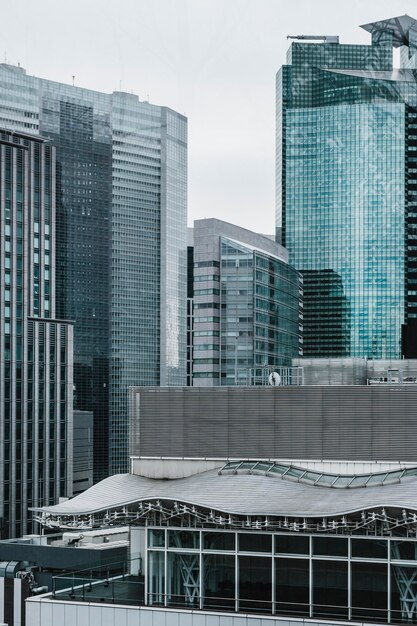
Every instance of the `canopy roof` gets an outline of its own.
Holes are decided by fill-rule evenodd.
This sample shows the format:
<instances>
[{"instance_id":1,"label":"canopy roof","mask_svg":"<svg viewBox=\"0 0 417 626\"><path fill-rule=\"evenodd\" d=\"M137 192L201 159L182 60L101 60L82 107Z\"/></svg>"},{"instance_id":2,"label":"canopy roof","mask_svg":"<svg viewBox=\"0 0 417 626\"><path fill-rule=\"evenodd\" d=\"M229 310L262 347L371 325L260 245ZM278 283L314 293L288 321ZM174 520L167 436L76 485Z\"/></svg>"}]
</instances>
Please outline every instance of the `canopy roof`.
<instances>
[{"instance_id":1,"label":"canopy roof","mask_svg":"<svg viewBox=\"0 0 417 626\"><path fill-rule=\"evenodd\" d=\"M394 47L407 46L409 45L409 34L410 30L417 30L417 20L405 14L406 15L386 19L363 25L361 27L372 34L379 32L389 32L393 34L393 43Z\"/></svg>"},{"instance_id":2,"label":"canopy roof","mask_svg":"<svg viewBox=\"0 0 417 626\"><path fill-rule=\"evenodd\" d=\"M383 508L392 509L417 511L417 467L363 475L349 475L325 474L281 464L250 461L228 463L220 470L211 470L184 478L168 480L152 479L130 474L115 475L104 480L72 499L57 505L36 510L49 518L65 516L86 516L106 511L152 502L179 503L236 516L302 517L307 518L332 517L363 511Z\"/></svg>"}]
</instances>

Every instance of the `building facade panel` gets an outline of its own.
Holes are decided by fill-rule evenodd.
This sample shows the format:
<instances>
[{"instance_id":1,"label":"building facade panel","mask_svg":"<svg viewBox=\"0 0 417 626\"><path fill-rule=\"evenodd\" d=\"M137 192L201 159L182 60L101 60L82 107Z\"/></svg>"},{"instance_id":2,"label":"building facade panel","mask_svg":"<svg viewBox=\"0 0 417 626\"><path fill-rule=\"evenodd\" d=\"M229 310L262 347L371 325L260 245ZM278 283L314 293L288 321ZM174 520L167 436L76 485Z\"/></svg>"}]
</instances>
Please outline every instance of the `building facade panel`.
<instances>
[{"instance_id":1,"label":"building facade panel","mask_svg":"<svg viewBox=\"0 0 417 626\"><path fill-rule=\"evenodd\" d=\"M414 420L417 392L415 386L386 386L280 387L276 388L254 387L203 389L184 388L175 390L150 388L130 390L130 425L132 442L131 455L136 456L239 458L256 458L361 460L414 461L417 442ZM153 436L157 428L158 437Z\"/></svg>"}]
</instances>

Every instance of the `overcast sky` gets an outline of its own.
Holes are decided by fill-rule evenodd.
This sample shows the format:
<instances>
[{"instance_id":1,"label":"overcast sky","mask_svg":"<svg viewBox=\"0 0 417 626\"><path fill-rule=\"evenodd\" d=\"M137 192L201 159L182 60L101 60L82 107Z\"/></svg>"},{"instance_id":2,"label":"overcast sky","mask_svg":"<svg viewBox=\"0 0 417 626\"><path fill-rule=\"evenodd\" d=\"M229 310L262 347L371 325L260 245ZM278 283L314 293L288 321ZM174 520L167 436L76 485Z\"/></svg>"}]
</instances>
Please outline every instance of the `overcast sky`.
<instances>
[{"instance_id":1,"label":"overcast sky","mask_svg":"<svg viewBox=\"0 0 417 626\"><path fill-rule=\"evenodd\" d=\"M1 0L0 55L10 63L20 63L30 74L71 84L73 74L77 85L106 92L120 89L133 92L155 104L166 105L187 115L189 122L189 221L204 217L217 217L260 232L274 232L275 124L275 73L284 61L288 44L286 34L339 34L343 43L369 43L369 35L357 25L407 13L417 18L417 1L412 0L68 0Z\"/></svg>"}]
</instances>

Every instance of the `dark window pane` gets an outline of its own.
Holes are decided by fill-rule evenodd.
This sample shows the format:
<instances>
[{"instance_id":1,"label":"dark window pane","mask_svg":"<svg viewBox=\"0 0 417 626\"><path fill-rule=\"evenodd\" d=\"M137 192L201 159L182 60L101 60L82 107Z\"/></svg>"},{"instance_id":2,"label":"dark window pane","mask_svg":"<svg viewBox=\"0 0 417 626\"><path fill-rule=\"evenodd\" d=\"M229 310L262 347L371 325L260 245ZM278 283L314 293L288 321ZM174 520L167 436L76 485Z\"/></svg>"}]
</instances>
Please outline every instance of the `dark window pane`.
<instances>
[{"instance_id":1,"label":"dark window pane","mask_svg":"<svg viewBox=\"0 0 417 626\"><path fill-rule=\"evenodd\" d=\"M203 536L203 542L205 550L235 550L235 534L228 532L205 532Z\"/></svg>"},{"instance_id":2,"label":"dark window pane","mask_svg":"<svg viewBox=\"0 0 417 626\"><path fill-rule=\"evenodd\" d=\"M416 568L413 566L393 565L391 568L391 621L398 623L408 623L417 624L417 608L415 600L416 580Z\"/></svg>"},{"instance_id":3,"label":"dark window pane","mask_svg":"<svg viewBox=\"0 0 417 626\"><path fill-rule=\"evenodd\" d=\"M165 531L161 529L149 529L148 534L148 538L149 546L154 547L164 547L165 545Z\"/></svg>"},{"instance_id":4,"label":"dark window pane","mask_svg":"<svg viewBox=\"0 0 417 626\"><path fill-rule=\"evenodd\" d=\"M253 533L253 534L238 534L239 542L239 551L258 552L271 552L272 548L272 536L270 535Z\"/></svg>"},{"instance_id":5,"label":"dark window pane","mask_svg":"<svg viewBox=\"0 0 417 626\"><path fill-rule=\"evenodd\" d=\"M165 576L164 569L164 551L156 552L149 551L148 572L148 601L150 605L164 605L165 582L164 577Z\"/></svg>"},{"instance_id":6,"label":"dark window pane","mask_svg":"<svg viewBox=\"0 0 417 626\"><path fill-rule=\"evenodd\" d=\"M272 609L271 558L262 557L239 556L239 610L251 612L266 612L270 613Z\"/></svg>"},{"instance_id":7,"label":"dark window pane","mask_svg":"<svg viewBox=\"0 0 417 626\"><path fill-rule=\"evenodd\" d=\"M168 533L168 546L172 548L176 548L199 549L199 533L194 531L173 531L169 530Z\"/></svg>"},{"instance_id":8,"label":"dark window pane","mask_svg":"<svg viewBox=\"0 0 417 626\"><path fill-rule=\"evenodd\" d=\"M343 538L327 537L313 537L313 555L334 556L348 556L348 540Z\"/></svg>"},{"instance_id":9,"label":"dark window pane","mask_svg":"<svg viewBox=\"0 0 417 626\"><path fill-rule=\"evenodd\" d=\"M391 541L391 559L395 559L417 561L417 542L413 541Z\"/></svg>"},{"instance_id":10,"label":"dark window pane","mask_svg":"<svg viewBox=\"0 0 417 626\"><path fill-rule=\"evenodd\" d=\"M294 554L302 554L309 555L309 537L305 536L279 535L275 537L275 553Z\"/></svg>"},{"instance_id":11,"label":"dark window pane","mask_svg":"<svg viewBox=\"0 0 417 626\"><path fill-rule=\"evenodd\" d=\"M352 551L352 557L376 559L387 559L387 541L378 539L352 539L351 547Z\"/></svg>"},{"instance_id":12,"label":"dark window pane","mask_svg":"<svg viewBox=\"0 0 417 626\"><path fill-rule=\"evenodd\" d=\"M359 563L351 562L351 569L352 601L352 619L373 618L377 621L384 622L387 620L387 565L380 563Z\"/></svg>"},{"instance_id":13,"label":"dark window pane","mask_svg":"<svg viewBox=\"0 0 417 626\"><path fill-rule=\"evenodd\" d=\"M235 559L234 555L223 555L207 554L203 556L204 585L203 596L203 608L214 608L220 610L235 610Z\"/></svg>"},{"instance_id":14,"label":"dark window pane","mask_svg":"<svg viewBox=\"0 0 417 626\"><path fill-rule=\"evenodd\" d=\"M347 608L348 604L348 563L343 561L321 561L315 560L313 563L313 613L314 617L322 616L342 618L346 618L348 614Z\"/></svg>"},{"instance_id":15,"label":"dark window pane","mask_svg":"<svg viewBox=\"0 0 417 626\"><path fill-rule=\"evenodd\" d=\"M183 554L168 552L168 573L167 575L168 581L167 602L168 606L183 606L196 609L199 608L199 587L200 583L199 560L199 554Z\"/></svg>"},{"instance_id":16,"label":"dark window pane","mask_svg":"<svg viewBox=\"0 0 417 626\"><path fill-rule=\"evenodd\" d=\"M299 559L275 558L276 576L276 609L277 613L284 613L309 616L309 559Z\"/></svg>"}]
</instances>

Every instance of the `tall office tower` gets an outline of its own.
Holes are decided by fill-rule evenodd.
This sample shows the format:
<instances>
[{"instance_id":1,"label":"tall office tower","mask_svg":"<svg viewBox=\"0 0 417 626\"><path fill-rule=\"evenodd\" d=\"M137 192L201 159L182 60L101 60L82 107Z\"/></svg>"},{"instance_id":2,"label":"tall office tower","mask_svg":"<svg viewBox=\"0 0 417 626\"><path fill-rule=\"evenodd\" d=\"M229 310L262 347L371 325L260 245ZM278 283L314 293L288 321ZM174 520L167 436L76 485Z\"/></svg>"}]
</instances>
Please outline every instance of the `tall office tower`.
<instances>
[{"instance_id":1,"label":"tall office tower","mask_svg":"<svg viewBox=\"0 0 417 626\"><path fill-rule=\"evenodd\" d=\"M32 518L28 508L46 502L55 503L59 497L72 495L72 325L56 319L55 278L56 267L55 214L55 148L39 137L0 130L0 495L0 537L14 536L32 531Z\"/></svg>"},{"instance_id":2,"label":"tall office tower","mask_svg":"<svg viewBox=\"0 0 417 626\"><path fill-rule=\"evenodd\" d=\"M194 233L193 228L188 228L187 231L187 378L186 380L187 386L192 386L193 360L193 309L194 279Z\"/></svg>"},{"instance_id":3,"label":"tall office tower","mask_svg":"<svg viewBox=\"0 0 417 626\"><path fill-rule=\"evenodd\" d=\"M192 376L194 386L207 386L265 383L264 375L270 368L291 366L291 359L302 354L302 318L301 309L302 287L300 274L289 265L287 251L271 239L217 219L203 219L194 222L194 252L193 331L193 353Z\"/></svg>"},{"instance_id":4,"label":"tall office tower","mask_svg":"<svg viewBox=\"0 0 417 626\"><path fill-rule=\"evenodd\" d=\"M183 116L165 107L152 105L131 94L116 92L111 95L28 76L23 69L4 64L0 66L0 123L10 128L41 134L51 139L57 151L57 309L61 317L74 320L74 408L81 411L92 411L94 416L94 475L96 481L112 472L125 471L127 464L127 388L135 384L185 385L186 373L186 194L187 170L187 121Z\"/></svg>"},{"instance_id":5,"label":"tall office tower","mask_svg":"<svg viewBox=\"0 0 417 626\"><path fill-rule=\"evenodd\" d=\"M345 45L339 43L338 37L296 36L288 51L287 62L277 74L277 238L288 248L290 263L303 272L305 301L304 318L304 356L381 358L416 357L417 350L417 21L407 15L362 26L373 35L371 45ZM401 69L393 69L393 50L396 46L401 48Z\"/></svg>"}]
</instances>

